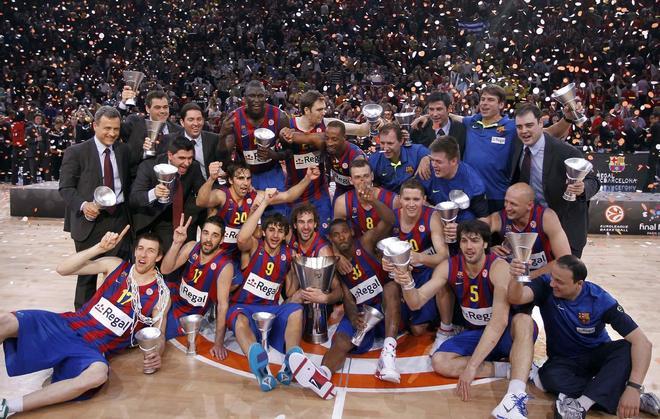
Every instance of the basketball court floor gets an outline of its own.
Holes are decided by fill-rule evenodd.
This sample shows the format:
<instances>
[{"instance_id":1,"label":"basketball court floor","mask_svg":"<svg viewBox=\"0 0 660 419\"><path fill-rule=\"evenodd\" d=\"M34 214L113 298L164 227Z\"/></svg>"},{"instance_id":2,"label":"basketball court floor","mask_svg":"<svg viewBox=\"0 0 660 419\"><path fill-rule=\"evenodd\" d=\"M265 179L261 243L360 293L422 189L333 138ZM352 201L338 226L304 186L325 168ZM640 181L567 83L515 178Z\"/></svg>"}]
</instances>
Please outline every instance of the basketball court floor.
<instances>
[{"instance_id":1,"label":"basketball court floor","mask_svg":"<svg viewBox=\"0 0 660 419\"><path fill-rule=\"evenodd\" d=\"M414 418L429 417L458 418L486 418L505 392L508 384L505 380L481 379L473 385L471 401L463 402L454 395L455 380L441 377L431 372L426 353L434 337L430 334L417 338L402 336L399 340L397 364L402 373L401 385L386 384L373 377L379 351L348 359L341 373L335 374L334 381L340 390L334 400L325 401L296 385L280 387L269 393L261 392L235 342L229 342L230 356L221 363L210 356L209 332L205 328L197 341L198 356L185 356L185 340L168 342L162 369L153 375L143 375L141 368L142 355L139 350L131 350L112 357L109 382L89 401L64 404L17 416L23 418L163 418L242 417L255 418L355 418L378 417ZM0 310L43 309L59 312L71 310L76 277L61 277L54 270L59 261L74 252L74 245L68 234L62 231L63 220L9 217L9 188L0 185L0 260L4 263L0 275ZM589 269L589 278L611 292L642 328L654 345L660 345L660 241L656 236L590 236L583 258ZM12 378L7 377L3 354L0 358L0 397L17 396L39 388L49 377L48 371ZM529 418L551 418L554 398L539 391L531 385L527 388L533 398L528 402ZM656 347L645 383L647 391L660 392L660 353ZM535 348L535 359L542 362L545 352L545 337L542 332ZM304 344L304 350L319 360L326 348L322 346ZM272 370L278 371L282 355L271 351ZM610 417L601 413L591 411L589 417Z\"/></svg>"}]
</instances>

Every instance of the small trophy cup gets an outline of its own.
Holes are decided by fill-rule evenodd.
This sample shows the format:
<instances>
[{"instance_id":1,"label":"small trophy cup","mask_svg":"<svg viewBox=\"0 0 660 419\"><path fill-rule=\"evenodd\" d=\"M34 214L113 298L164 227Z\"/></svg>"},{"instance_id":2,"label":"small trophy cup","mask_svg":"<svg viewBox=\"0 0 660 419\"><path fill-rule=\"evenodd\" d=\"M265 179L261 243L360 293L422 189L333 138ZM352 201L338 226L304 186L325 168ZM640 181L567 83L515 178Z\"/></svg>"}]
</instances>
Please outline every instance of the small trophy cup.
<instances>
[{"instance_id":1,"label":"small trophy cup","mask_svg":"<svg viewBox=\"0 0 660 419\"><path fill-rule=\"evenodd\" d=\"M363 107L362 112L365 117L369 123L370 127L370 137L373 145L375 140L378 135L378 131L376 128L376 124L383 112L382 106L377 104L368 104Z\"/></svg>"},{"instance_id":2,"label":"small trophy cup","mask_svg":"<svg viewBox=\"0 0 660 419\"><path fill-rule=\"evenodd\" d=\"M525 274L517 277L517 281L523 283L530 282L529 273L530 272L529 265L533 247L538 235L537 233L520 233L508 232L506 235L506 239L510 247L514 257L525 264Z\"/></svg>"},{"instance_id":3,"label":"small trophy cup","mask_svg":"<svg viewBox=\"0 0 660 419\"><path fill-rule=\"evenodd\" d=\"M146 327L136 332L135 337L141 350L142 350L145 357L149 354L157 350L159 342L161 335L161 330L155 327ZM143 369L143 374L152 374L158 370L154 368L147 368Z\"/></svg>"},{"instance_id":4,"label":"small trophy cup","mask_svg":"<svg viewBox=\"0 0 660 419\"><path fill-rule=\"evenodd\" d=\"M179 320L180 327L182 328L187 337L188 342L188 346L186 352L187 355L196 355L196 338L199 331L201 327L202 315L196 314L181 317Z\"/></svg>"},{"instance_id":5,"label":"small trophy cup","mask_svg":"<svg viewBox=\"0 0 660 419\"><path fill-rule=\"evenodd\" d=\"M156 174L158 181L162 184L169 187L169 186L174 180L178 171L177 167L166 163L154 166L154 171ZM170 203L170 197L165 198L158 198L158 202L165 204Z\"/></svg>"},{"instance_id":6,"label":"small trophy cup","mask_svg":"<svg viewBox=\"0 0 660 419\"><path fill-rule=\"evenodd\" d=\"M378 250L379 249L383 256L383 258L392 263L392 260L385 250L390 244L401 241L400 240L400 239L396 237L389 237L379 241L376 246ZM394 277L394 273L392 272L388 272L388 276L393 279Z\"/></svg>"},{"instance_id":7,"label":"small trophy cup","mask_svg":"<svg viewBox=\"0 0 660 419\"><path fill-rule=\"evenodd\" d=\"M145 77L144 73L137 71L123 71L123 77L124 81L137 95L137 92L141 83ZM135 98L131 98L126 101L126 105L136 106Z\"/></svg>"},{"instance_id":8,"label":"small trophy cup","mask_svg":"<svg viewBox=\"0 0 660 419\"><path fill-rule=\"evenodd\" d=\"M408 146L412 145L412 142L410 134L412 121L414 120L415 116L415 112L403 112L401 113L395 113L394 116L399 125L400 125L401 129L407 131L409 135L404 145Z\"/></svg>"},{"instance_id":9,"label":"small trophy cup","mask_svg":"<svg viewBox=\"0 0 660 419\"><path fill-rule=\"evenodd\" d=\"M148 156L156 156L156 140L161 130L161 129L165 122L163 121L153 121L149 119L145 119L147 136L151 141L151 148L144 153Z\"/></svg>"},{"instance_id":10,"label":"small trophy cup","mask_svg":"<svg viewBox=\"0 0 660 419\"><path fill-rule=\"evenodd\" d=\"M551 98L559 103L562 107L567 106L570 108L575 116L575 125L581 126L587 121L587 117L583 114L580 114L576 111L575 106L576 102L575 85L574 83L570 83L556 91L551 94Z\"/></svg>"},{"instance_id":11,"label":"small trophy cup","mask_svg":"<svg viewBox=\"0 0 660 419\"><path fill-rule=\"evenodd\" d=\"M446 226L447 224L455 222L460 209L456 203L452 201L445 201L438 203L435 207L438 212L439 212L443 226ZM457 238L450 239L445 235L445 243L455 243Z\"/></svg>"},{"instance_id":12,"label":"small trophy cup","mask_svg":"<svg viewBox=\"0 0 660 419\"><path fill-rule=\"evenodd\" d=\"M275 134L270 129L264 128L257 128L254 132L255 141L257 145L264 148L268 148L272 146L275 138Z\"/></svg>"},{"instance_id":13,"label":"small trophy cup","mask_svg":"<svg viewBox=\"0 0 660 419\"><path fill-rule=\"evenodd\" d=\"M293 267L297 275L301 288L304 289L312 287L320 289L325 294L329 293L333 276L335 271L335 267L338 257L331 256L317 257L307 257L299 255L295 257ZM308 303L303 305L304 324L303 339L308 342L317 344L326 342L328 340L327 307L325 304L315 303Z\"/></svg>"},{"instance_id":14,"label":"small trophy cup","mask_svg":"<svg viewBox=\"0 0 660 419\"><path fill-rule=\"evenodd\" d=\"M412 248L410 242L398 240L397 242L392 242L388 244L384 251L384 254L389 257L389 258L394 265L407 271L408 266L410 263Z\"/></svg>"},{"instance_id":15,"label":"small trophy cup","mask_svg":"<svg viewBox=\"0 0 660 419\"><path fill-rule=\"evenodd\" d=\"M567 184L573 184L584 179L588 173L592 170L593 166L590 162L585 159L579 158L569 158L564 161L566 169ZM576 195L567 191L564 191L563 198L568 201L576 201Z\"/></svg>"},{"instance_id":16,"label":"small trophy cup","mask_svg":"<svg viewBox=\"0 0 660 419\"><path fill-rule=\"evenodd\" d=\"M451 190L449 194L449 200L457 204L460 210L464 210L470 208L470 199L467 194L461 190Z\"/></svg>"},{"instance_id":17,"label":"small trophy cup","mask_svg":"<svg viewBox=\"0 0 660 419\"><path fill-rule=\"evenodd\" d=\"M275 319L276 315L271 313L265 312L256 312L258 313L253 313L252 317L255 322L258 329L261 333L261 342L262 346L267 354L269 350L268 339L268 334L271 328L273 320Z\"/></svg>"},{"instance_id":18,"label":"small trophy cup","mask_svg":"<svg viewBox=\"0 0 660 419\"><path fill-rule=\"evenodd\" d=\"M367 305L363 305L363 311L359 314L363 316L365 324L365 327L355 333L351 340L352 344L356 346L360 346L367 332L373 329L380 321L384 319L384 315L379 311L372 307Z\"/></svg>"},{"instance_id":19,"label":"small trophy cup","mask_svg":"<svg viewBox=\"0 0 660 419\"><path fill-rule=\"evenodd\" d=\"M100 209L104 209L116 205L116 196L114 191L110 188L106 186L99 186L94 190L93 197L93 201ZM95 221L86 217L84 217L89 221Z\"/></svg>"}]
</instances>

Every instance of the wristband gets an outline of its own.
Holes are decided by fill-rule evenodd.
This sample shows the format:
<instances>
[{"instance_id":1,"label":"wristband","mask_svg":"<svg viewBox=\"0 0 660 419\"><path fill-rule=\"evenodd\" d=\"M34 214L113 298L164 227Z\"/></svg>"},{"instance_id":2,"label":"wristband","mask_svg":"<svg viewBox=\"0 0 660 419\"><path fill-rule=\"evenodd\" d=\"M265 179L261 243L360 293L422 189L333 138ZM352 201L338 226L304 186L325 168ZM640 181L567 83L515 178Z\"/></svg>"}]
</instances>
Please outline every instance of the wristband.
<instances>
[{"instance_id":1,"label":"wristband","mask_svg":"<svg viewBox=\"0 0 660 419\"><path fill-rule=\"evenodd\" d=\"M638 384L630 381L626 381L626 386L631 387L637 390L641 393L645 392L644 391L644 389L643 385Z\"/></svg>"},{"instance_id":2,"label":"wristband","mask_svg":"<svg viewBox=\"0 0 660 419\"><path fill-rule=\"evenodd\" d=\"M411 278L411 281L408 283L404 285L402 285L402 289L405 290L411 290L415 288L415 283L414 279Z\"/></svg>"}]
</instances>

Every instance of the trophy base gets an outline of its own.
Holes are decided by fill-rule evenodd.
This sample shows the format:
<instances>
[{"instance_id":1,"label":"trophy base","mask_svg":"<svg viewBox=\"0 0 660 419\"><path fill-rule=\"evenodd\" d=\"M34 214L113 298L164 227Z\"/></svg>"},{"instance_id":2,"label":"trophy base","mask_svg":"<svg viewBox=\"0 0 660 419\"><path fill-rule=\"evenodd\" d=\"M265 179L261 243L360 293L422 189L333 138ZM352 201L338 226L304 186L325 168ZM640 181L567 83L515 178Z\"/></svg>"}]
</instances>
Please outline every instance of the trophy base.
<instances>
[{"instance_id":1,"label":"trophy base","mask_svg":"<svg viewBox=\"0 0 660 419\"><path fill-rule=\"evenodd\" d=\"M531 281L530 277L526 275L522 276L518 276L517 278L517 282L522 283L530 283Z\"/></svg>"},{"instance_id":2,"label":"trophy base","mask_svg":"<svg viewBox=\"0 0 660 419\"><path fill-rule=\"evenodd\" d=\"M314 344L322 344L328 341L328 336L327 332L322 334L303 335L303 340L306 342Z\"/></svg>"},{"instance_id":3,"label":"trophy base","mask_svg":"<svg viewBox=\"0 0 660 419\"><path fill-rule=\"evenodd\" d=\"M125 103L126 105L131 106L135 106L136 104L135 99L130 98L132 99L127 99Z\"/></svg>"},{"instance_id":4,"label":"trophy base","mask_svg":"<svg viewBox=\"0 0 660 419\"><path fill-rule=\"evenodd\" d=\"M162 204L166 204L170 203L170 202L169 198L161 199L163 198L158 198L158 202Z\"/></svg>"},{"instance_id":5,"label":"trophy base","mask_svg":"<svg viewBox=\"0 0 660 419\"><path fill-rule=\"evenodd\" d=\"M445 243L448 244L452 244L457 242L457 240L455 239L445 239Z\"/></svg>"},{"instance_id":6,"label":"trophy base","mask_svg":"<svg viewBox=\"0 0 660 419\"><path fill-rule=\"evenodd\" d=\"M145 375L149 375L153 374L158 370L156 369L144 369L143 372Z\"/></svg>"},{"instance_id":7,"label":"trophy base","mask_svg":"<svg viewBox=\"0 0 660 419\"><path fill-rule=\"evenodd\" d=\"M576 201L576 195L566 192L563 195L563 199L567 201L572 202Z\"/></svg>"},{"instance_id":8,"label":"trophy base","mask_svg":"<svg viewBox=\"0 0 660 419\"><path fill-rule=\"evenodd\" d=\"M362 342L363 339L357 339L353 338L352 337L351 342L354 346L359 347Z\"/></svg>"},{"instance_id":9,"label":"trophy base","mask_svg":"<svg viewBox=\"0 0 660 419\"><path fill-rule=\"evenodd\" d=\"M186 355L190 356L194 356L198 354L197 353L196 350L186 350Z\"/></svg>"},{"instance_id":10,"label":"trophy base","mask_svg":"<svg viewBox=\"0 0 660 419\"><path fill-rule=\"evenodd\" d=\"M156 152L153 150L147 150L146 152L145 150L145 155L151 157L152 157L156 156Z\"/></svg>"}]
</instances>

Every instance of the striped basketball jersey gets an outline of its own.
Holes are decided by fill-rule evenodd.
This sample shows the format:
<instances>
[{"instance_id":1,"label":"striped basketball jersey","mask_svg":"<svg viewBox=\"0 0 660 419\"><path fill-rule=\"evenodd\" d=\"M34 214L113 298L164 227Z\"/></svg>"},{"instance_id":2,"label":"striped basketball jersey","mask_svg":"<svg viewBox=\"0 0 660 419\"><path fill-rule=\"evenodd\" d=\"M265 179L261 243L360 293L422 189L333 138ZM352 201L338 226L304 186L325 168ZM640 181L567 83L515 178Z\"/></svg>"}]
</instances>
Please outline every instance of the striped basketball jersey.
<instances>
[{"instance_id":1,"label":"striped basketball jersey","mask_svg":"<svg viewBox=\"0 0 660 419\"><path fill-rule=\"evenodd\" d=\"M373 229L381 219L373 207L367 210L359 203L357 193L354 189L346 192L345 197L345 208L347 219L352 225L356 238L358 238L367 231ZM396 194L383 188L379 188L378 199L392 209L393 207Z\"/></svg>"},{"instance_id":2,"label":"striped basketball jersey","mask_svg":"<svg viewBox=\"0 0 660 419\"><path fill-rule=\"evenodd\" d=\"M310 145L304 144L292 144L288 147L293 151L293 158L286 159L286 188L289 189L301 181L306 176L307 168L318 165L321 175L316 180L312 181L310 185L295 202L305 202L311 199L318 199L323 195L328 195L328 187L324 173L324 164L321 155L321 151ZM326 127L323 121L310 131L304 131L297 126L296 117L290 119L290 127L300 132L311 133L320 133L325 132Z\"/></svg>"},{"instance_id":3,"label":"striped basketball jersey","mask_svg":"<svg viewBox=\"0 0 660 419\"><path fill-rule=\"evenodd\" d=\"M357 305L364 304L373 306L382 302L383 285L391 280L383 270L380 261L374 256L367 252L360 240L356 240L355 254L351 261L353 268L352 272L347 275L342 274L338 272L339 279L344 283L354 297Z\"/></svg>"},{"instance_id":4,"label":"striped basketball jersey","mask_svg":"<svg viewBox=\"0 0 660 419\"><path fill-rule=\"evenodd\" d=\"M247 219L252 205L256 198L258 192L251 191L245 196L240 204L232 197L229 188L223 186L222 190L225 192L226 198L225 202L218 210L217 215L225 222L225 231L221 247L224 253L238 254L237 237L240 229Z\"/></svg>"},{"instance_id":5,"label":"striped basketball jersey","mask_svg":"<svg viewBox=\"0 0 660 419\"><path fill-rule=\"evenodd\" d=\"M436 253L432 240L431 231L431 217L434 211L432 208L423 205L421 214L419 218L408 233L403 232L401 228L401 214L404 209L395 210L395 222L393 226L393 234L397 236L400 240L409 242L412 246L412 250L419 253L423 253L428 255L432 255ZM420 273L430 268L421 264L413 265L413 275Z\"/></svg>"},{"instance_id":6,"label":"striped basketball jersey","mask_svg":"<svg viewBox=\"0 0 660 419\"><path fill-rule=\"evenodd\" d=\"M312 239L311 243L305 251L302 247L300 243L296 234L293 234L291 240L289 244L290 248L298 254L303 256L310 257L318 257L321 250L331 244L323 238L319 232L315 232Z\"/></svg>"},{"instance_id":7,"label":"striped basketball jersey","mask_svg":"<svg viewBox=\"0 0 660 419\"><path fill-rule=\"evenodd\" d=\"M499 212L503 235L509 232L522 233L529 233L536 232L538 235L532 249L532 254L530 258L530 270L540 269L548 263L555 259L552 250L549 238L545 233L543 229L543 217L546 207L534 203L527 225L522 230L518 230L514 225L512 220L508 219L505 209Z\"/></svg>"},{"instance_id":8,"label":"striped basketball jersey","mask_svg":"<svg viewBox=\"0 0 660 419\"><path fill-rule=\"evenodd\" d=\"M462 254L458 254L449 258L448 279L448 283L455 295L460 305L466 323L466 327L470 329L477 329L484 328L492 317L493 304L494 286L490 278L490 268L493 262L498 257L494 254L487 254L483 269L480 272L475 278L469 277Z\"/></svg>"},{"instance_id":9,"label":"striped basketball jersey","mask_svg":"<svg viewBox=\"0 0 660 419\"><path fill-rule=\"evenodd\" d=\"M240 287L235 291L230 298L230 304L249 304L272 305L279 305L280 296L282 291L282 287L286 285L286 276L290 269L292 261L292 251L290 247L284 244L280 246L279 252L272 256L266 251L264 241L260 239L258 246L255 252L251 257L247 266L243 271L244 280Z\"/></svg>"},{"instance_id":10,"label":"striped basketball jersey","mask_svg":"<svg viewBox=\"0 0 660 419\"><path fill-rule=\"evenodd\" d=\"M203 265L201 262L201 243L197 242L189 254L187 262L184 268L180 281L171 292L172 308L175 319L178 319L183 316L194 314L204 314L210 305L210 302L217 302L217 279L224 267L232 262L222 250L212 259Z\"/></svg>"},{"instance_id":11,"label":"striped basketball jersey","mask_svg":"<svg viewBox=\"0 0 660 419\"><path fill-rule=\"evenodd\" d=\"M128 276L132 265L127 261L123 261L119 266L106 277L102 285L87 303L76 312L69 312L60 314L68 323L70 327L86 341L103 353L120 350L129 346L131 342L130 334L134 316L133 306L131 302L131 294ZM152 312L158 301L159 294L157 280L139 287L140 299L142 307L142 315L151 316ZM146 326L139 322L135 327L135 332Z\"/></svg>"},{"instance_id":12,"label":"striped basketball jersey","mask_svg":"<svg viewBox=\"0 0 660 419\"><path fill-rule=\"evenodd\" d=\"M338 196L350 190L354 189L353 185L350 182L350 172L349 168L352 161L361 156L366 158L365 153L355 144L348 142L346 149L342 155L338 157L330 157L330 173L336 184L335 196Z\"/></svg>"},{"instance_id":13,"label":"striped basketball jersey","mask_svg":"<svg viewBox=\"0 0 660 419\"><path fill-rule=\"evenodd\" d=\"M278 132L280 114L281 112L279 108L266 104L265 107L265 115L261 126L257 127L253 126L249 121L246 114L245 106L241 106L234 111L232 117L237 150L243 159L250 167L259 166L260 172L274 167L280 163L270 160L262 160L257 157L257 146L255 141L254 132L255 128L267 128L277 136Z\"/></svg>"}]
</instances>

